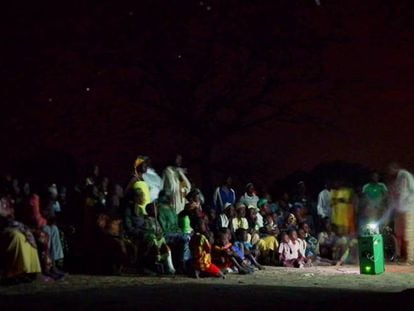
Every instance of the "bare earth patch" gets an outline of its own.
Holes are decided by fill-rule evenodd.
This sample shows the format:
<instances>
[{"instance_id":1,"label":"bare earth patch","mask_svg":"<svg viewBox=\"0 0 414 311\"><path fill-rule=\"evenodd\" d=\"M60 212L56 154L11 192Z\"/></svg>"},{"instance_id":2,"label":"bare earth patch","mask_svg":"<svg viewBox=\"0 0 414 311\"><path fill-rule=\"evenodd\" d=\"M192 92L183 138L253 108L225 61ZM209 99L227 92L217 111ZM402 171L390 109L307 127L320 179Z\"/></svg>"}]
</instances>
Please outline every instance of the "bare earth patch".
<instances>
[{"instance_id":1,"label":"bare earth patch","mask_svg":"<svg viewBox=\"0 0 414 311\"><path fill-rule=\"evenodd\" d=\"M258 271L251 275L242 275L232 274L223 279L206 278L198 280L182 276L164 277L146 277L131 275L119 277L111 276L68 275L64 280L52 283L37 281L32 284L27 284L10 287L0 287L0 300L1 310L21 309L61 309L84 310L93 308L108 309L134 309L139 306L151 309L177 308L184 309L224 309L230 306L245 309L243 307L288 306L292 303L311 309L329 308L335 303L335 309L352 307L357 309L369 303L384 306L394 300L402 302L401 296L406 290L414 289L414 266L389 265L383 275L360 275L358 266L328 267L315 267L303 269L291 269L279 267L266 267L266 271Z\"/></svg>"}]
</instances>

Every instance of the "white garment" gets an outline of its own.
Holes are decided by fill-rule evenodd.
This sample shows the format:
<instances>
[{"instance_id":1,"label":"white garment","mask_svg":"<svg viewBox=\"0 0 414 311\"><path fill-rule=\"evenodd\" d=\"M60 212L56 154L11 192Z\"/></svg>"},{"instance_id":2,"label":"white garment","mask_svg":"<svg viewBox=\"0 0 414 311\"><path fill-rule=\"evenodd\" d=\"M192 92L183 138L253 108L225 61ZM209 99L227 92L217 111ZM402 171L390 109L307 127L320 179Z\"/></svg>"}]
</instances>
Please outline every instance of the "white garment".
<instances>
[{"instance_id":1,"label":"white garment","mask_svg":"<svg viewBox=\"0 0 414 311\"><path fill-rule=\"evenodd\" d=\"M306 241L299 238L298 237L297 243L299 243L299 251L302 256L305 256L306 251L307 243Z\"/></svg>"},{"instance_id":2,"label":"white garment","mask_svg":"<svg viewBox=\"0 0 414 311\"><path fill-rule=\"evenodd\" d=\"M251 205L257 208L257 204L259 200L259 197L255 195L251 196L250 196L246 193L240 198L239 203L240 203L244 204L247 208L248 207Z\"/></svg>"},{"instance_id":3,"label":"white garment","mask_svg":"<svg viewBox=\"0 0 414 311\"><path fill-rule=\"evenodd\" d=\"M186 202L185 196L190 192L191 188L191 184L185 174L182 168L170 166L164 170L163 177L163 189L168 192L172 194L172 205L177 214L178 214L184 209Z\"/></svg>"},{"instance_id":4,"label":"white garment","mask_svg":"<svg viewBox=\"0 0 414 311\"><path fill-rule=\"evenodd\" d=\"M298 259L299 257L299 253L301 250L301 244L299 242L299 238L294 244L293 241L290 240L288 243L290 250L291 254L290 259Z\"/></svg>"},{"instance_id":5,"label":"white garment","mask_svg":"<svg viewBox=\"0 0 414 311\"><path fill-rule=\"evenodd\" d=\"M390 202L391 208L398 212L403 213L407 212L414 213L414 178L412 174L406 170L401 169L398 173L396 180L392 183L390 191Z\"/></svg>"},{"instance_id":6,"label":"white garment","mask_svg":"<svg viewBox=\"0 0 414 311\"><path fill-rule=\"evenodd\" d=\"M257 213L256 224L257 228L259 229L264 227L264 221L263 216L259 213Z\"/></svg>"},{"instance_id":7,"label":"white garment","mask_svg":"<svg viewBox=\"0 0 414 311\"><path fill-rule=\"evenodd\" d=\"M229 225L230 223L228 218L227 215L223 214L220 214L219 219L219 224L220 228L229 228Z\"/></svg>"},{"instance_id":8,"label":"white garment","mask_svg":"<svg viewBox=\"0 0 414 311\"><path fill-rule=\"evenodd\" d=\"M278 252L281 256L283 261L284 260L287 260L296 259L292 257L292 255L289 244L284 242L281 242L279 246Z\"/></svg>"},{"instance_id":9,"label":"white garment","mask_svg":"<svg viewBox=\"0 0 414 311\"><path fill-rule=\"evenodd\" d=\"M161 177L159 176L153 168L148 168L146 173L143 174L143 178L144 180L148 185L150 193L151 201L152 202L158 199L159 193L161 191L162 187L163 186Z\"/></svg>"},{"instance_id":10,"label":"white garment","mask_svg":"<svg viewBox=\"0 0 414 311\"><path fill-rule=\"evenodd\" d=\"M322 217L323 218L327 217L331 219L332 214L331 199L331 193L332 192L327 189L325 189L320 192L318 196L317 211L318 215Z\"/></svg>"}]
</instances>

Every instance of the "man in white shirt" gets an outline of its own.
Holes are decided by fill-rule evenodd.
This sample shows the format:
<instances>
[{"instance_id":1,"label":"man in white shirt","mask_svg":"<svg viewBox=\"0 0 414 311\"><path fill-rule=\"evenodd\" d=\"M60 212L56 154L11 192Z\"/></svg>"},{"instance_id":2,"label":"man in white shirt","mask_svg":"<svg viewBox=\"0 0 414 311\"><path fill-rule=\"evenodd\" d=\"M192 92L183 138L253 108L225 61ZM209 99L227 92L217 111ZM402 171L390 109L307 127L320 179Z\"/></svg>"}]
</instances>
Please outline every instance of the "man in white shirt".
<instances>
[{"instance_id":1,"label":"man in white shirt","mask_svg":"<svg viewBox=\"0 0 414 311\"><path fill-rule=\"evenodd\" d=\"M326 183L324 189L320 192L318 196L317 207L317 213L318 217L316 220L316 225L319 231L323 230L323 225L327 218L331 222L332 213L331 198L331 192L330 187L328 183Z\"/></svg>"},{"instance_id":2,"label":"man in white shirt","mask_svg":"<svg viewBox=\"0 0 414 311\"><path fill-rule=\"evenodd\" d=\"M332 214L331 199L331 192L328 185L325 185L325 188L320 192L318 196L317 211L318 216L322 219L326 218L326 217L330 219Z\"/></svg>"},{"instance_id":3,"label":"man in white shirt","mask_svg":"<svg viewBox=\"0 0 414 311\"><path fill-rule=\"evenodd\" d=\"M389 165L388 172L390 178L389 193L389 209L385 216L384 214L385 222L389 215L394 215L395 236L396 235L398 247L397 248L397 256L401 257L411 264L414 264L414 178L412 174L406 170L400 168L398 164L393 163Z\"/></svg>"}]
</instances>

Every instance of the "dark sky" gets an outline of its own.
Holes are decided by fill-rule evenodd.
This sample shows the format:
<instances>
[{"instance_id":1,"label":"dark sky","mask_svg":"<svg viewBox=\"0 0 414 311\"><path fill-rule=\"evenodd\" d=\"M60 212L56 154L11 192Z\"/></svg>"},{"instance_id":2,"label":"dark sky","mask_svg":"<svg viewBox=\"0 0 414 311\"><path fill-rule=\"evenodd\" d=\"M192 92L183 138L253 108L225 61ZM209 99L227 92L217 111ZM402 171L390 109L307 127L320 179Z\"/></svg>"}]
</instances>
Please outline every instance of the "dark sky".
<instances>
[{"instance_id":1,"label":"dark sky","mask_svg":"<svg viewBox=\"0 0 414 311\"><path fill-rule=\"evenodd\" d=\"M151 155L156 165L162 165L176 148L184 148L190 168L199 176L205 163L213 163L218 170L240 170L266 181L281 177L297 169L309 170L319 163L340 159L363 164L372 168L383 168L389 160L395 160L412 169L414 114L413 102L414 62L414 10L412 1L394 0L351 0L345 1L321 0L322 6L317 6L313 0L289 1L184 1L71 1L67 4L54 1L8 4L4 11L0 72L2 79L2 168L6 170L36 160L40 167L44 158L53 157L67 170L65 156L82 166L93 161L99 163L105 171L119 179L126 178L132 159L139 153ZM271 115L283 102L300 102L288 105L289 117L287 123L273 118L250 127L248 122ZM206 161L203 149L207 145L214 150ZM219 141L220 133L227 137Z\"/></svg>"}]
</instances>

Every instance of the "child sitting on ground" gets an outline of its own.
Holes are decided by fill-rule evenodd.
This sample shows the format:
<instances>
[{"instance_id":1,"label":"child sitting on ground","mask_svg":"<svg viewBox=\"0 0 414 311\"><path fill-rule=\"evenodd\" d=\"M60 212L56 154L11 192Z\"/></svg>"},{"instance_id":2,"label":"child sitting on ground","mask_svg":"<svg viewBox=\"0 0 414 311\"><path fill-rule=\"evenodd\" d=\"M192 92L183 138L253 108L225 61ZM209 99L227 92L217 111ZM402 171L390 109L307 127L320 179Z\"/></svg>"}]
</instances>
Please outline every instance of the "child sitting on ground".
<instances>
[{"instance_id":1,"label":"child sitting on ground","mask_svg":"<svg viewBox=\"0 0 414 311\"><path fill-rule=\"evenodd\" d=\"M221 277L225 278L224 274L221 271L216 265L212 263L211 252L212 248L210 243L208 239L205 235L206 231L206 227L205 222L201 219L195 218L191 224L195 232L192 237L190 243L190 248L193 256L193 260L195 277L198 278L203 274L207 276Z\"/></svg>"},{"instance_id":2,"label":"child sitting on ground","mask_svg":"<svg viewBox=\"0 0 414 311\"><path fill-rule=\"evenodd\" d=\"M323 220L322 228L323 227L322 231L319 233L318 238L318 244L319 246L318 253L321 258L323 258L331 260L333 259L333 250L334 248L336 243L337 237L334 231L332 230L332 226L330 221L328 217Z\"/></svg>"},{"instance_id":3,"label":"child sitting on ground","mask_svg":"<svg viewBox=\"0 0 414 311\"><path fill-rule=\"evenodd\" d=\"M247 274L253 272L251 268L244 262L243 263L244 256L238 249L234 249L232 244L229 241L229 234L225 231L221 231L217 233L215 241L216 242L213 247L212 254L213 262L220 268L224 271L228 272L232 272L236 270L241 274Z\"/></svg>"},{"instance_id":4,"label":"child sitting on ground","mask_svg":"<svg viewBox=\"0 0 414 311\"><path fill-rule=\"evenodd\" d=\"M305 266L310 264L311 260L305 256L306 246L306 241L299 239L296 230L290 230L288 233L290 239L289 244L290 248L292 251L292 253L297 260L297 261L299 268L301 268Z\"/></svg>"},{"instance_id":5,"label":"child sitting on ground","mask_svg":"<svg viewBox=\"0 0 414 311\"><path fill-rule=\"evenodd\" d=\"M313 256L314 258L314 253L310 250L310 246L308 242L306 240L306 234L303 228L300 228L297 233L298 237L297 241L298 241L300 248L299 246L299 251L300 253L303 257L304 263L308 266L310 266L312 261Z\"/></svg>"},{"instance_id":6,"label":"child sitting on ground","mask_svg":"<svg viewBox=\"0 0 414 311\"><path fill-rule=\"evenodd\" d=\"M264 270L264 267L259 264L256 259L259 253L257 249L254 249L253 245L252 244L248 242L248 235L247 230L240 228L236 230L235 237L236 235L236 240L233 246L233 249L237 252L241 254L241 256L240 256L246 264L257 267L260 270Z\"/></svg>"},{"instance_id":7,"label":"child sitting on ground","mask_svg":"<svg viewBox=\"0 0 414 311\"><path fill-rule=\"evenodd\" d=\"M279 248L279 260L282 265L286 267L291 267L300 268L304 266L304 264L299 251L300 247L299 243L297 240L297 235L295 230L290 230L289 233L282 232L281 237L281 242Z\"/></svg>"}]
</instances>

